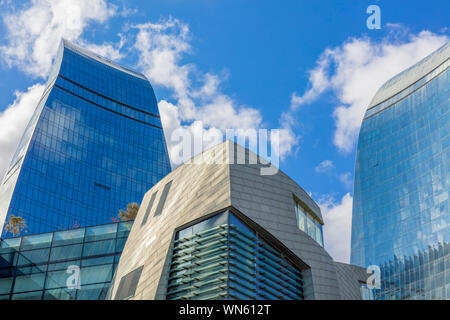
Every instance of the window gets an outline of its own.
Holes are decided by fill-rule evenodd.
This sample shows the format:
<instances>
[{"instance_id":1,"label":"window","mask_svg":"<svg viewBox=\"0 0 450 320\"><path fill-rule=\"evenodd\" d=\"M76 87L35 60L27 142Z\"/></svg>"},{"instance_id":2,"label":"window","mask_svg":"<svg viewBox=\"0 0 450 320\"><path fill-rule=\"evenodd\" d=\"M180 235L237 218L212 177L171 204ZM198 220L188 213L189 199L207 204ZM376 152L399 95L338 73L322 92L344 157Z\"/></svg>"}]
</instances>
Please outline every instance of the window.
<instances>
[{"instance_id":1,"label":"window","mask_svg":"<svg viewBox=\"0 0 450 320\"><path fill-rule=\"evenodd\" d=\"M319 244L323 247L323 233L321 224L312 214L308 212L305 205L295 198L295 209L297 220L297 224L298 228L307 234Z\"/></svg>"},{"instance_id":2,"label":"window","mask_svg":"<svg viewBox=\"0 0 450 320\"><path fill-rule=\"evenodd\" d=\"M123 300L128 299L134 296L140 277L142 272L143 266L141 266L122 277L119 284L115 297L115 300Z\"/></svg>"},{"instance_id":3,"label":"window","mask_svg":"<svg viewBox=\"0 0 450 320\"><path fill-rule=\"evenodd\" d=\"M157 216L161 214L165 204L166 199L168 195L171 185L172 181L169 181L164 187L157 207L155 211L154 216Z\"/></svg>"},{"instance_id":4,"label":"window","mask_svg":"<svg viewBox=\"0 0 450 320\"><path fill-rule=\"evenodd\" d=\"M99 240L115 238L116 236L117 228L117 224L109 224L105 225L101 225L99 226L90 227L86 229L85 241L97 241Z\"/></svg>"},{"instance_id":5,"label":"window","mask_svg":"<svg viewBox=\"0 0 450 320\"><path fill-rule=\"evenodd\" d=\"M151 210L155 199L157 194L157 191L152 194L147 207L144 217L142 221L141 226L145 225L145 223L146 223Z\"/></svg>"},{"instance_id":6,"label":"window","mask_svg":"<svg viewBox=\"0 0 450 320\"><path fill-rule=\"evenodd\" d=\"M360 283L360 289L362 300L374 300L374 294L373 289L370 289L366 283Z\"/></svg>"}]
</instances>

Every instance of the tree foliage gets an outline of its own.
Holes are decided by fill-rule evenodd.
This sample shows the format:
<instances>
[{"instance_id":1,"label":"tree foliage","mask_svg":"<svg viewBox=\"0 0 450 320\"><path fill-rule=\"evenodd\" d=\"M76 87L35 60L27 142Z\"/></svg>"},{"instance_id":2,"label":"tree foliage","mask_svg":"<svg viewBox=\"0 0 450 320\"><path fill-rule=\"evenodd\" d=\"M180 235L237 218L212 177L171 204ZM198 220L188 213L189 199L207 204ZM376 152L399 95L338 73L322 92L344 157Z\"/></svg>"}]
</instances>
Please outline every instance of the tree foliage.
<instances>
[{"instance_id":1,"label":"tree foliage","mask_svg":"<svg viewBox=\"0 0 450 320\"><path fill-rule=\"evenodd\" d=\"M124 210L119 210L119 214L118 216L122 222L123 221L135 220L137 214L139 209L139 205L137 203L133 202L128 204L127 207L126 211Z\"/></svg>"},{"instance_id":2,"label":"tree foliage","mask_svg":"<svg viewBox=\"0 0 450 320\"><path fill-rule=\"evenodd\" d=\"M26 222L24 218L18 216L10 215L9 214L8 223L5 227L6 232L8 233L8 232L12 233L13 237L15 237L21 234L27 228Z\"/></svg>"}]
</instances>

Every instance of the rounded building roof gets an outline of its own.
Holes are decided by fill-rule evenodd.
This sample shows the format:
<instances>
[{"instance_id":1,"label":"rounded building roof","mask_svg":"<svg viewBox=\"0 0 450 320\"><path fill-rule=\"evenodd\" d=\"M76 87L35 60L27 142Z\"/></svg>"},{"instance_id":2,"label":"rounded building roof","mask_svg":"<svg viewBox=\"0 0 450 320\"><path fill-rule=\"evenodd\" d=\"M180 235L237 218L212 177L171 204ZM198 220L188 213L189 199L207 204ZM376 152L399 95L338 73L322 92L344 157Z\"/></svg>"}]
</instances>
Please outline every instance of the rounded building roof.
<instances>
[{"instance_id":1,"label":"rounded building roof","mask_svg":"<svg viewBox=\"0 0 450 320\"><path fill-rule=\"evenodd\" d=\"M141 73L137 71L119 64L113 61L81 47L63 38L61 39L63 47L83 56L96 60L104 64L126 73L142 79L147 81L147 78Z\"/></svg>"},{"instance_id":2,"label":"rounded building roof","mask_svg":"<svg viewBox=\"0 0 450 320\"><path fill-rule=\"evenodd\" d=\"M373 98L368 107L368 110L372 108L395 95L406 88L413 84L438 67L443 63L450 58L450 42L447 42L446 44L437 50L414 65L395 76L382 85Z\"/></svg>"}]
</instances>

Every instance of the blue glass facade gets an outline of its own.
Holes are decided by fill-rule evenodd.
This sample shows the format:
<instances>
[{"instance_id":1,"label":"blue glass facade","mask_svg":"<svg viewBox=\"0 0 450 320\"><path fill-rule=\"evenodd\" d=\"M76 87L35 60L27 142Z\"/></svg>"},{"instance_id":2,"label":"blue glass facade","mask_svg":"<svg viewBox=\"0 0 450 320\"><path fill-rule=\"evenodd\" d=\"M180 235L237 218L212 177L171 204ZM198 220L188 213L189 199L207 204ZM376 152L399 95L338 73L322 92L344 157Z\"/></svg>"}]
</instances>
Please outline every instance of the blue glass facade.
<instances>
[{"instance_id":1,"label":"blue glass facade","mask_svg":"<svg viewBox=\"0 0 450 320\"><path fill-rule=\"evenodd\" d=\"M132 226L132 221L95 226L6 239L0 240L0 299L25 300L103 300L106 296L114 273L124 246ZM73 281L76 274L78 281Z\"/></svg>"},{"instance_id":2,"label":"blue glass facade","mask_svg":"<svg viewBox=\"0 0 450 320\"><path fill-rule=\"evenodd\" d=\"M243 300L303 300L303 285L301 271L282 254L257 233L245 224L231 212L226 211L177 232L173 248L166 298L170 300L187 299L201 300L220 299Z\"/></svg>"},{"instance_id":3,"label":"blue glass facade","mask_svg":"<svg viewBox=\"0 0 450 320\"><path fill-rule=\"evenodd\" d=\"M70 228L75 225L86 226L107 223L130 202L140 202L145 192L170 171L170 165L156 100L152 87L143 75L104 59L62 40L45 92L32 117L0 188L0 219L2 223L11 214L25 218L28 233L39 233ZM9 236L3 229L3 237Z\"/></svg>"},{"instance_id":4,"label":"blue glass facade","mask_svg":"<svg viewBox=\"0 0 450 320\"><path fill-rule=\"evenodd\" d=\"M378 265L381 269L381 289L374 291L375 299L450 299L450 254L449 250L450 232L450 83L449 56L443 62L409 86L368 110L363 121L359 138L355 174L351 254L351 263L363 266ZM387 84L393 86L402 81L402 74ZM423 61L423 65L437 58L433 57ZM410 74L420 68L413 68L406 74ZM438 54L449 50L444 47Z\"/></svg>"}]
</instances>

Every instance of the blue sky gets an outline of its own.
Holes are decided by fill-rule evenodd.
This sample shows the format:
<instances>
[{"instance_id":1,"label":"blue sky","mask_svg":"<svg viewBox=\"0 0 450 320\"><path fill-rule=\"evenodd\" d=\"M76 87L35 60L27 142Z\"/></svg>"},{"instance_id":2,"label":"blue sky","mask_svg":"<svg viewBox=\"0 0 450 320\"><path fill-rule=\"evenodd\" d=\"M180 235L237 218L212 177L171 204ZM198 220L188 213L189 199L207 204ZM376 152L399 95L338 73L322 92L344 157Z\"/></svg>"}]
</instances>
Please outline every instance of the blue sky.
<instances>
[{"instance_id":1,"label":"blue sky","mask_svg":"<svg viewBox=\"0 0 450 320\"><path fill-rule=\"evenodd\" d=\"M357 133L364 109L380 85L392 76L426 56L449 39L448 16L450 5L449 0L413 1L318 0L314 1L196 0L108 1L101 0L59 1L3 1L1 3L0 56L0 174L4 171L45 83L47 72L61 36L126 65L143 71L153 84L167 134L181 126L195 131L197 121L202 121L207 133L216 128L281 128L284 133L282 138L283 158L280 167L308 192L321 205L326 224L324 236L327 248L336 260L348 261L349 250L353 175ZM368 30L366 8L373 3L381 8L381 30Z\"/></svg>"}]
</instances>

